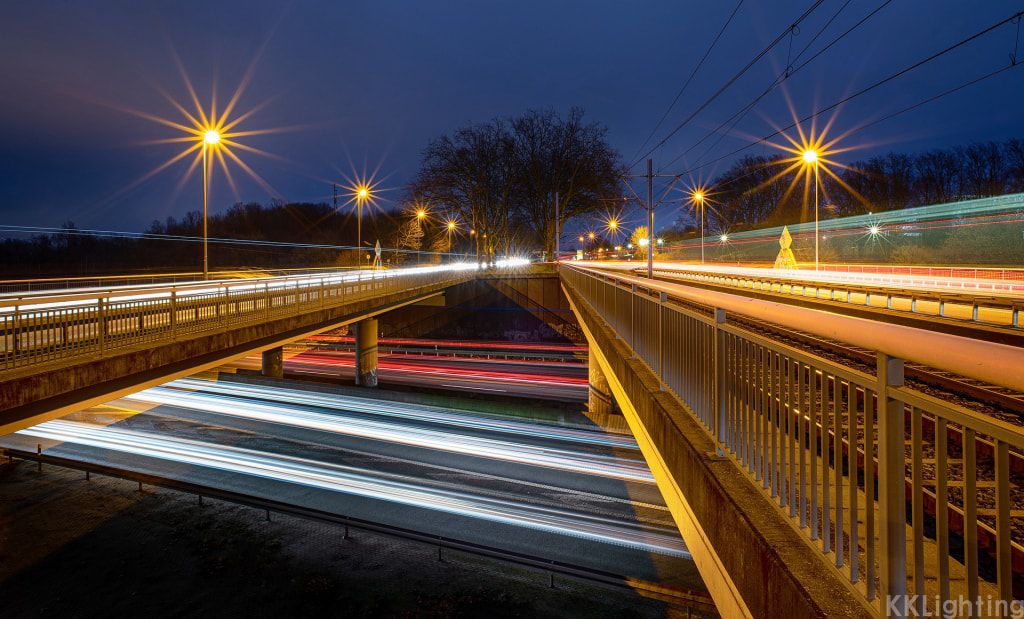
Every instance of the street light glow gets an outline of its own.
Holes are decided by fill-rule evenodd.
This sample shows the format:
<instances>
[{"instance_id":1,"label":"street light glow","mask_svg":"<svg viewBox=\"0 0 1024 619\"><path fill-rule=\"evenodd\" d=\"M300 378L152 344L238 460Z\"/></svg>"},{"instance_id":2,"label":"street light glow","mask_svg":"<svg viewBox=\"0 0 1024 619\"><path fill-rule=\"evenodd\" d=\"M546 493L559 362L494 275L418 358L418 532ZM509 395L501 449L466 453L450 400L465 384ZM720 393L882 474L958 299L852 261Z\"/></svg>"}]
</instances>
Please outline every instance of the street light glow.
<instances>
[{"instance_id":1,"label":"street light glow","mask_svg":"<svg viewBox=\"0 0 1024 619\"><path fill-rule=\"evenodd\" d=\"M869 233L874 236L874 235L878 235L880 231L880 229L878 225L872 225L870 226L869 227Z\"/></svg>"},{"instance_id":2,"label":"street light glow","mask_svg":"<svg viewBox=\"0 0 1024 619\"><path fill-rule=\"evenodd\" d=\"M649 244L649 239L647 238L642 238L638 239L638 244L642 247L647 247Z\"/></svg>"},{"instance_id":3,"label":"street light glow","mask_svg":"<svg viewBox=\"0 0 1024 619\"><path fill-rule=\"evenodd\" d=\"M416 213L416 215L417 219L421 220L425 218L426 216L426 211L423 209L419 209Z\"/></svg>"},{"instance_id":4,"label":"street light glow","mask_svg":"<svg viewBox=\"0 0 1024 619\"><path fill-rule=\"evenodd\" d=\"M205 144L210 145L215 145L219 143L221 138L219 131L215 129L210 129L204 132L204 140Z\"/></svg>"},{"instance_id":5,"label":"street light glow","mask_svg":"<svg viewBox=\"0 0 1024 619\"><path fill-rule=\"evenodd\" d=\"M722 234L720 237L720 241L723 242L723 243L728 241L728 234Z\"/></svg>"},{"instance_id":6,"label":"street light glow","mask_svg":"<svg viewBox=\"0 0 1024 619\"><path fill-rule=\"evenodd\" d=\"M802 154L802 158L805 163L810 164L816 163L818 160L818 154L816 150L812 149L806 149Z\"/></svg>"},{"instance_id":7,"label":"street light glow","mask_svg":"<svg viewBox=\"0 0 1024 619\"><path fill-rule=\"evenodd\" d=\"M692 193L692 198L694 202L702 202L704 198L704 194L700 191L696 191Z\"/></svg>"},{"instance_id":8,"label":"street light glow","mask_svg":"<svg viewBox=\"0 0 1024 619\"><path fill-rule=\"evenodd\" d=\"M447 222L447 228L450 232L456 228L456 222L451 220Z\"/></svg>"}]
</instances>

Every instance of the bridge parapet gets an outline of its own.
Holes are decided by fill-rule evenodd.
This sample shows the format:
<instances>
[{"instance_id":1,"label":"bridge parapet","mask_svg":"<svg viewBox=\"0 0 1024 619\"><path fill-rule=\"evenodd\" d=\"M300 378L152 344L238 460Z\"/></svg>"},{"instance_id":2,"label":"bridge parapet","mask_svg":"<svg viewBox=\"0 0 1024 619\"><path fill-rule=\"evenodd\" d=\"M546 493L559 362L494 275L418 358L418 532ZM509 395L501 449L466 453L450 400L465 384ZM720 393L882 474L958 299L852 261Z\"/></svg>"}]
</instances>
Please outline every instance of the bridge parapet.
<instances>
[{"instance_id":1,"label":"bridge parapet","mask_svg":"<svg viewBox=\"0 0 1024 619\"><path fill-rule=\"evenodd\" d=\"M876 371L869 373L802 351L730 322L731 314L758 318L757 301L742 299L724 309L708 302L730 296L627 276L563 266L561 277L592 345L598 348L615 394L642 446L683 534L724 614L778 615L783 607L795 615L892 614L891 595L898 615L914 612L907 605L980 598L1011 603L1015 582L1024 572L1024 553L1010 523L1017 496L1011 496L1011 473L1024 463L1024 428L903 386L901 359L890 353L898 349L914 356L931 345L935 364L942 370L944 360L961 369L948 349L966 339L901 326L902 341L880 346ZM1015 388L1020 376L1000 371L999 364L1024 359L1024 352L981 341L991 354L971 368L978 376ZM846 318L850 337L864 340L865 320ZM711 559L698 557L702 544L709 548ZM785 313L774 318L784 325Z\"/></svg>"}]
</instances>

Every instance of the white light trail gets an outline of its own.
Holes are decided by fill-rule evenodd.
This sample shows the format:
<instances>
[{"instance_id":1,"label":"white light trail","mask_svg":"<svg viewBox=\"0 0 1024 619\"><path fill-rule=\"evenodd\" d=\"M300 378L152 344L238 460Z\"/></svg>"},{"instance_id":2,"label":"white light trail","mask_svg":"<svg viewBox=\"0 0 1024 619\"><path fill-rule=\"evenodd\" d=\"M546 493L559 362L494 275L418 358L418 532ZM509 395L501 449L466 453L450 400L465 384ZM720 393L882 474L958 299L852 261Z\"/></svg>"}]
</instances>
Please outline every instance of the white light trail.
<instances>
[{"instance_id":1,"label":"white light trail","mask_svg":"<svg viewBox=\"0 0 1024 619\"><path fill-rule=\"evenodd\" d=\"M382 500L406 505L592 540L671 556L690 557L681 540L673 533L660 532L651 527L624 526L609 518L573 513L563 510L438 488L430 488L409 483L413 478L396 475L372 477L353 467L313 461L307 459L117 428L55 419L17 433L22 435L187 464Z\"/></svg>"}]
</instances>

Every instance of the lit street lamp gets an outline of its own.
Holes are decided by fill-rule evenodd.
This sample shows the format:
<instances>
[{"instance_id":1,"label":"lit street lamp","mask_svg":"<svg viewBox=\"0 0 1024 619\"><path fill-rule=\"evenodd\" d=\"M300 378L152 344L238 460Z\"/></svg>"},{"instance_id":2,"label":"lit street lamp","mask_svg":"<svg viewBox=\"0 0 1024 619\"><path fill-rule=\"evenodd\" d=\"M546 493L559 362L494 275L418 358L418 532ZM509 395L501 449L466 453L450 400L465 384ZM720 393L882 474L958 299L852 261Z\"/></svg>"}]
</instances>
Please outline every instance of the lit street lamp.
<instances>
[{"instance_id":1,"label":"lit street lamp","mask_svg":"<svg viewBox=\"0 0 1024 619\"><path fill-rule=\"evenodd\" d=\"M366 184L361 184L355 187L354 197L357 208L357 256L361 254L362 250L361 231L361 216L363 205L368 201L372 199L372 192L370 186Z\"/></svg>"},{"instance_id":2,"label":"lit street lamp","mask_svg":"<svg viewBox=\"0 0 1024 619\"><path fill-rule=\"evenodd\" d=\"M705 244L704 240L705 214L705 207L704 202L705 198L704 193L698 190L693 192L691 195L692 201L699 206L700 214L700 226L701 248L701 263L704 264L705 260Z\"/></svg>"},{"instance_id":3,"label":"lit street lamp","mask_svg":"<svg viewBox=\"0 0 1024 619\"><path fill-rule=\"evenodd\" d=\"M452 249L452 233L456 230L457 226L456 221L452 220L448 220L446 224L448 245L449 260L451 263L452 259L451 255Z\"/></svg>"},{"instance_id":4,"label":"lit street lamp","mask_svg":"<svg viewBox=\"0 0 1024 619\"><path fill-rule=\"evenodd\" d=\"M209 174L207 149L220 143L221 135L216 129L208 129L203 133L202 155L203 177L203 278L208 280L208 180Z\"/></svg>"},{"instance_id":5,"label":"lit street lamp","mask_svg":"<svg viewBox=\"0 0 1024 619\"><path fill-rule=\"evenodd\" d=\"M819 173L818 163L819 159L817 151L813 149L807 149L802 154L802 158L805 165L814 165L814 195L815 235L815 271L819 270L819 202L818 195Z\"/></svg>"}]
</instances>

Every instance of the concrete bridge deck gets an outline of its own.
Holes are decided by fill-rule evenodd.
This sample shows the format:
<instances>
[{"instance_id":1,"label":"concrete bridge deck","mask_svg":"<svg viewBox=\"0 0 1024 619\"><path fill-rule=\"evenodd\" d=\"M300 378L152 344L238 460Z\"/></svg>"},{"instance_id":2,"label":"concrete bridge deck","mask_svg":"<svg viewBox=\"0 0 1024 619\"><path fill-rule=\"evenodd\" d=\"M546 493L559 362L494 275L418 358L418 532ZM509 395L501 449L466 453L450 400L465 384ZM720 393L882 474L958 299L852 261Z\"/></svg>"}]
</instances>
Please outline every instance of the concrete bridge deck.
<instances>
[{"instance_id":1,"label":"concrete bridge deck","mask_svg":"<svg viewBox=\"0 0 1024 619\"><path fill-rule=\"evenodd\" d=\"M363 319L442 293L445 288L475 278L476 264L377 271L344 272L228 281L68 290L57 293L21 293L0 297L0 433L6 433L129 392L207 368L250 352L275 348L283 343Z\"/></svg>"}]
</instances>

